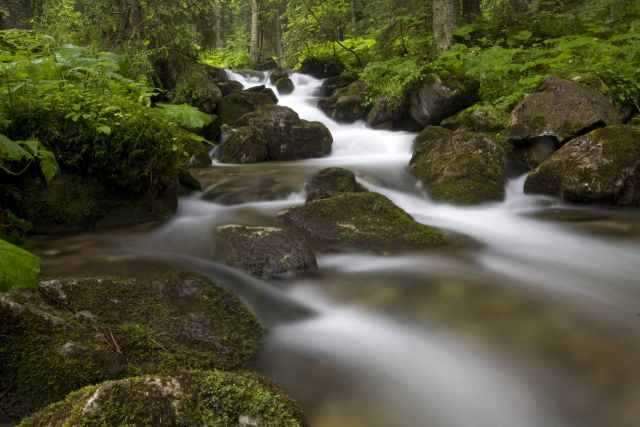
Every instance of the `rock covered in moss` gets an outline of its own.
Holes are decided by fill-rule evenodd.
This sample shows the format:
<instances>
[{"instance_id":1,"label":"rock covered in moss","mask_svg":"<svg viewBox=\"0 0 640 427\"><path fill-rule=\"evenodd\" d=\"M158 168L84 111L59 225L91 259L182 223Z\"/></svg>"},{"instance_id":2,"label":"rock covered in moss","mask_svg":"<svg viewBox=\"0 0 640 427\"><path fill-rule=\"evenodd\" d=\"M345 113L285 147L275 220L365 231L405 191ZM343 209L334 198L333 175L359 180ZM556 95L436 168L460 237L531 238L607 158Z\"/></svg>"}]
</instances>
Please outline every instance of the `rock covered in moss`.
<instances>
[{"instance_id":1,"label":"rock covered in moss","mask_svg":"<svg viewBox=\"0 0 640 427\"><path fill-rule=\"evenodd\" d=\"M275 84L277 90L279 94L284 95L290 94L294 91L295 87L293 81L288 77L283 77L278 80Z\"/></svg>"},{"instance_id":2,"label":"rock covered in moss","mask_svg":"<svg viewBox=\"0 0 640 427\"><path fill-rule=\"evenodd\" d=\"M312 177L306 185L307 202L332 197L344 193L348 193L367 192L366 188L357 182L354 173L346 169L335 167L322 169Z\"/></svg>"},{"instance_id":3,"label":"rock covered in moss","mask_svg":"<svg viewBox=\"0 0 640 427\"><path fill-rule=\"evenodd\" d=\"M265 105L277 104L278 100L272 90L262 86L258 86L245 90L232 92L221 100L218 111L219 116L222 123L233 125L243 116L248 113L252 112Z\"/></svg>"},{"instance_id":4,"label":"rock covered in moss","mask_svg":"<svg viewBox=\"0 0 640 427\"><path fill-rule=\"evenodd\" d=\"M377 129L385 129L417 131L423 128L411 117L409 109L409 99L406 97L397 102L392 102L384 97L380 97L374 102L370 111L367 116L367 124L371 127Z\"/></svg>"},{"instance_id":5,"label":"rock covered in moss","mask_svg":"<svg viewBox=\"0 0 640 427\"><path fill-rule=\"evenodd\" d=\"M344 65L337 59L333 58L328 58L324 59L320 58L309 57L304 59L299 69L299 73L307 74L319 79L322 79L341 75L345 69Z\"/></svg>"},{"instance_id":6,"label":"rock covered in moss","mask_svg":"<svg viewBox=\"0 0 640 427\"><path fill-rule=\"evenodd\" d=\"M176 273L148 280L111 278L66 279L42 281L37 290L11 292L0 297L0 388L7 391L0 403L1 412L15 421L81 387L107 380L142 374L172 373L177 369L231 369L241 367L258 349L263 330L255 318L236 297L198 276Z\"/></svg>"},{"instance_id":7,"label":"rock covered in moss","mask_svg":"<svg viewBox=\"0 0 640 427\"><path fill-rule=\"evenodd\" d=\"M534 93L525 98L512 112L510 122L510 140L515 143L524 143L543 137L552 137L556 139L559 145L574 137L598 127L622 123L623 115L621 111L610 99L594 89L555 76L551 76L544 80Z\"/></svg>"},{"instance_id":8,"label":"rock covered in moss","mask_svg":"<svg viewBox=\"0 0 640 427\"><path fill-rule=\"evenodd\" d=\"M216 231L217 241L216 252L220 254L227 265L246 271L256 276L269 279L290 273L294 273L314 271L318 268L315 256L311 248L303 236L275 227L249 226L233 224L218 227Z\"/></svg>"},{"instance_id":9,"label":"rock covered in moss","mask_svg":"<svg viewBox=\"0 0 640 427\"><path fill-rule=\"evenodd\" d=\"M217 84L218 79L216 74L212 74L209 70L215 68L202 64L196 63L187 68L185 72L181 73L171 94L171 102L177 104L190 104L209 114L215 114L219 103L223 97L223 93Z\"/></svg>"},{"instance_id":10,"label":"rock covered in moss","mask_svg":"<svg viewBox=\"0 0 640 427\"><path fill-rule=\"evenodd\" d=\"M577 203L596 203L612 205L633 206L640 206L640 129L623 125L617 125L596 130L570 141L557 151L528 176L524 189L528 193L542 194L560 197L564 200Z\"/></svg>"},{"instance_id":11,"label":"rock covered in moss","mask_svg":"<svg viewBox=\"0 0 640 427\"><path fill-rule=\"evenodd\" d=\"M282 212L277 217L286 226L303 233L318 249L325 251L337 251L354 249L372 252L389 252L426 249L443 245L448 241L440 231L418 223L409 215L383 195L370 192L362 193L347 193L307 203L303 206L295 207Z\"/></svg>"},{"instance_id":12,"label":"rock covered in moss","mask_svg":"<svg viewBox=\"0 0 640 427\"><path fill-rule=\"evenodd\" d=\"M290 76L289 71L285 69L281 68L277 68L273 70L272 70L269 75L269 79L270 83L276 85L277 81L283 78L289 78Z\"/></svg>"},{"instance_id":13,"label":"rock covered in moss","mask_svg":"<svg viewBox=\"0 0 640 427\"><path fill-rule=\"evenodd\" d=\"M410 113L413 119L422 126L437 125L443 120L455 114L472 105L477 101L478 95L478 86L475 82L454 78L450 78L445 82L439 76L432 74L418 87L409 93L410 103Z\"/></svg>"},{"instance_id":14,"label":"rock covered in moss","mask_svg":"<svg viewBox=\"0 0 640 427\"><path fill-rule=\"evenodd\" d=\"M86 387L70 394L63 400L44 409L23 421L19 427L61 427L66 426L89 427L112 426L152 426L156 427L195 426L211 427L222 426L255 427L302 427L304 423L301 409L278 389L258 376L247 373L233 373L218 371L191 371L175 373L168 376L144 376L106 382Z\"/></svg>"},{"instance_id":15,"label":"rock covered in moss","mask_svg":"<svg viewBox=\"0 0 640 427\"><path fill-rule=\"evenodd\" d=\"M507 128L509 124L509 117L508 113L497 107L489 104L477 104L462 111L457 114L442 121L442 126L446 128L454 130L463 128L477 132L498 132Z\"/></svg>"},{"instance_id":16,"label":"rock covered in moss","mask_svg":"<svg viewBox=\"0 0 640 427\"><path fill-rule=\"evenodd\" d=\"M321 99L318 104L321 110L325 112L331 118L339 122L346 123L352 123L358 120L365 119L368 113L369 109L366 103L366 97L367 89L365 84L360 81L356 81L345 87L336 90L331 97Z\"/></svg>"},{"instance_id":17,"label":"rock covered in moss","mask_svg":"<svg viewBox=\"0 0 640 427\"><path fill-rule=\"evenodd\" d=\"M464 130L453 132L440 127L428 127L416 138L414 154L410 163L410 172L421 181L434 199L459 204L472 204L503 200L505 193L505 180L504 150L496 143L485 135Z\"/></svg>"},{"instance_id":18,"label":"rock covered in moss","mask_svg":"<svg viewBox=\"0 0 640 427\"><path fill-rule=\"evenodd\" d=\"M234 131L238 136L232 136L218 147L218 157L221 162L230 163L252 163L270 160L290 160L303 159L326 156L330 153L333 140L330 131L322 123L303 120L290 108L274 105L266 105L259 108L254 112L244 115L237 123L238 128Z\"/></svg>"},{"instance_id":19,"label":"rock covered in moss","mask_svg":"<svg viewBox=\"0 0 640 427\"><path fill-rule=\"evenodd\" d=\"M322 97L329 97L333 95L337 90L348 86L357 80L356 76L350 73L343 73L343 74L327 78L323 80L318 95Z\"/></svg>"}]
</instances>

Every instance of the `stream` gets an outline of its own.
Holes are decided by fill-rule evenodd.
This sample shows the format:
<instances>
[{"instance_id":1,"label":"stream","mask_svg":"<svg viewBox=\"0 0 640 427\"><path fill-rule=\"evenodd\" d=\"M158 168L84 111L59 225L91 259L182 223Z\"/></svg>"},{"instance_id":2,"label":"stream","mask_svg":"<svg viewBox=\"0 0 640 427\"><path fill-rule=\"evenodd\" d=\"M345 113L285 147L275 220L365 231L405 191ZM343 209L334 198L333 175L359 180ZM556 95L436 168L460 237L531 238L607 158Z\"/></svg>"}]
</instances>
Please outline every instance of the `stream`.
<instances>
[{"instance_id":1,"label":"stream","mask_svg":"<svg viewBox=\"0 0 640 427\"><path fill-rule=\"evenodd\" d=\"M144 275L166 261L206 275L239 294L270 329L264 347L251 367L280 385L303 406L311 427L602 427L640 426L640 210L571 207L553 199L524 195L524 177L514 177L508 182L505 202L465 208L432 202L405 169L411 157L414 134L368 129L363 122L349 125L335 123L314 105L321 80L294 73L295 92L279 98L280 104L294 109L303 119L323 122L335 138L331 156L322 159L243 165L218 165L193 172L209 190L214 189L219 202L204 201L200 193L181 200L177 217L158 228L143 227L36 241L36 251L44 257L44 274L132 273ZM389 256L354 253L319 256L318 275L286 278L268 283L218 264L213 230L218 224L274 225L276 212L304 202L304 181L316 172L331 165L351 169L366 188L384 194L420 222L467 236L475 242L468 247ZM268 78L247 78L229 71L229 76L246 86L269 85Z\"/></svg>"}]
</instances>

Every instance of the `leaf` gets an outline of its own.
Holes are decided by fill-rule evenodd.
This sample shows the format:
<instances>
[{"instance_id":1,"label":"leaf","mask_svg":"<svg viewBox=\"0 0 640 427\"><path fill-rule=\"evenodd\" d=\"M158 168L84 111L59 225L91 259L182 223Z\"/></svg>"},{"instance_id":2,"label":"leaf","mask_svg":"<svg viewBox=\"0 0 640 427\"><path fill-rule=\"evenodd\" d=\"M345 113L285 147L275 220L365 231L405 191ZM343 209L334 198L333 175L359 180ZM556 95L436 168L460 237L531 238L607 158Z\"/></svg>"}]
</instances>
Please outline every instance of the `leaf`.
<instances>
[{"instance_id":1,"label":"leaf","mask_svg":"<svg viewBox=\"0 0 640 427\"><path fill-rule=\"evenodd\" d=\"M163 104L158 104L158 108L166 118L180 126L190 129L200 129L212 123L214 118L210 115L202 112L196 108L187 104L182 104L178 105L172 104Z\"/></svg>"},{"instance_id":2,"label":"leaf","mask_svg":"<svg viewBox=\"0 0 640 427\"><path fill-rule=\"evenodd\" d=\"M106 125L101 125L96 128L98 133L101 133L105 135L111 135L112 130L111 127L110 127Z\"/></svg>"},{"instance_id":3,"label":"leaf","mask_svg":"<svg viewBox=\"0 0 640 427\"><path fill-rule=\"evenodd\" d=\"M34 255L18 247L0 239L0 292L5 292L12 289L33 288L37 287L40 271L40 259Z\"/></svg>"},{"instance_id":4,"label":"leaf","mask_svg":"<svg viewBox=\"0 0 640 427\"><path fill-rule=\"evenodd\" d=\"M54 177L59 173L59 166L56 159L54 155L51 151L42 149L39 152L39 166L47 184L49 184Z\"/></svg>"},{"instance_id":5,"label":"leaf","mask_svg":"<svg viewBox=\"0 0 640 427\"><path fill-rule=\"evenodd\" d=\"M19 162L33 157L33 155L26 150L21 146L20 142L13 141L0 133L0 163L11 162Z\"/></svg>"}]
</instances>

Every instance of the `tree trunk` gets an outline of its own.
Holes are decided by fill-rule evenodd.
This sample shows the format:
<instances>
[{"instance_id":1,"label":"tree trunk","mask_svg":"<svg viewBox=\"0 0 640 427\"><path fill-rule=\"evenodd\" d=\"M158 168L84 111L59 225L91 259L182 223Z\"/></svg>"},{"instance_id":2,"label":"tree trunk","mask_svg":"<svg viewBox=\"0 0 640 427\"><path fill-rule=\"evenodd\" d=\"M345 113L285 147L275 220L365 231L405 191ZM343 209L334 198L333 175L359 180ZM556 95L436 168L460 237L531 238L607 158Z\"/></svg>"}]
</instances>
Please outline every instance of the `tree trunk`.
<instances>
[{"instance_id":1,"label":"tree trunk","mask_svg":"<svg viewBox=\"0 0 640 427\"><path fill-rule=\"evenodd\" d=\"M275 48L277 59L278 64L282 67L284 56L284 50L282 36L282 11L280 7L276 9L274 21L275 26L274 30L275 44Z\"/></svg>"},{"instance_id":2,"label":"tree trunk","mask_svg":"<svg viewBox=\"0 0 640 427\"><path fill-rule=\"evenodd\" d=\"M350 1L351 11L351 16L353 29L351 29L355 32L356 30L358 18L358 14L356 0L352 0Z\"/></svg>"},{"instance_id":3,"label":"tree trunk","mask_svg":"<svg viewBox=\"0 0 640 427\"><path fill-rule=\"evenodd\" d=\"M217 1L215 12L215 20L214 24L215 28L215 45L216 49L220 49L224 48L223 32L222 25L222 19L223 9L221 3Z\"/></svg>"},{"instance_id":4,"label":"tree trunk","mask_svg":"<svg viewBox=\"0 0 640 427\"><path fill-rule=\"evenodd\" d=\"M258 63L259 59L259 15L258 0L250 0L251 10L250 42L250 58L253 64Z\"/></svg>"},{"instance_id":5,"label":"tree trunk","mask_svg":"<svg viewBox=\"0 0 640 427\"><path fill-rule=\"evenodd\" d=\"M459 0L433 0L433 28L437 49L442 52L450 48L453 42L453 33L455 30L457 24L458 10L457 4Z\"/></svg>"},{"instance_id":6,"label":"tree trunk","mask_svg":"<svg viewBox=\"0 0 640 427\"><path fill-rule=\"evenodd\" d=\"M466 22L469 23L474 21L481 13L481 0L463 0L463 14Z\"/></svg>"}]
</instances>

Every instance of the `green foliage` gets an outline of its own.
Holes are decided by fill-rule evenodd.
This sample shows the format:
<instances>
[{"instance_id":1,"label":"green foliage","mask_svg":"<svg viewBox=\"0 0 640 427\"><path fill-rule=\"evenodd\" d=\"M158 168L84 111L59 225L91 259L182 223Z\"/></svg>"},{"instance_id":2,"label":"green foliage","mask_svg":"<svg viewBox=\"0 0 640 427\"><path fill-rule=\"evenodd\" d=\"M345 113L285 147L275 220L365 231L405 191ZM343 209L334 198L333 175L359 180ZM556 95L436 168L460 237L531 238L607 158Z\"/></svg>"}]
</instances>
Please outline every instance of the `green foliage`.
<instances>
[{"instance_id":1,"label":"green foliage","mask_svg":"<svg viewBox=\"0 0 640 427\"><path fill-rule=\"evenodd\" d=\"M163 104L157 104L157 106L168 120L178 125L187 129L201 129L213 122L213 118L208 114L202 112L196 108L187 104L173 105L175 104Z\"/></svg>"},{"instance_id":2,"label":"green foliage","mask_svg":"<svg viewBox=\"0 0 640 427\"><path fill-rule=\"evenodd\" d=\"M392 103L399 103L405 95L408 88L415 84L422 78L424 67L412 58L394 58L389 60L370 63L363 71L360 76L363 81L367 84L370 98L384 97Z\"/></svg>"},{"instance_id":3,"label":"green foliage","mask_svg":"<svg viewBox=\"0 0 640 427\"><path fill-rule=\"evenodd\" d=\"M208 51L201 56L201 62L205 64L221 68L240 68L245 66L250 63L250 59L246 50L239 50L232 48L226 48L222 49L216 49Z\"/></svg>"},{"instance_id":4,"label":"green foliage","mask_svg":"<svg viewBox=\"0 0 640 427\"><path fill-rule=\"evenodd\" d=\"M306 58L317 58L321 59L336 58L342 62L349 70L357 70L374 59L376 43L375 39L358 37L344 40L340 42L323 42L307 46L297 57L297 65L299 66Z\"/></svg>"},{"instance_id":5,"label":"green foliage","mask_svg":"<svg viewBox=\"0 0 640 427\"><path fill-rule=\"evenodd\" d=\"M12 289L27 288L33 288L37 286L40 269L40 260L36 256L1 239L0 240L0 292L5 292Z\"/></svg>"},{"instance_id":6,"label":"green foliage","mask_svg":"<svg viewBox=\"0 0 640 427\"><path fill-rule=\"evenodd\" d=\"M38 140L17 141L13 141L0 133L0 170L10 175L20 175L26 171L33 163L37 163L44 178L47 183L51 181L59 171L57 162L53 153L45 148ZM12 165L18 165L21 169L17 171L12 169Z\"/></svg>"}]
</instances>

